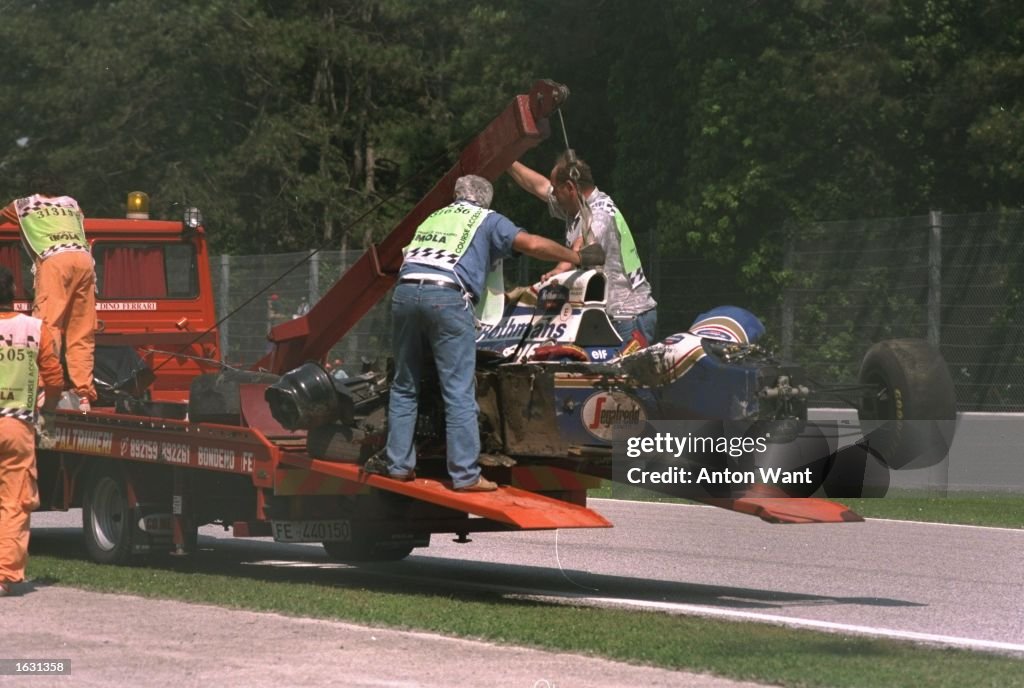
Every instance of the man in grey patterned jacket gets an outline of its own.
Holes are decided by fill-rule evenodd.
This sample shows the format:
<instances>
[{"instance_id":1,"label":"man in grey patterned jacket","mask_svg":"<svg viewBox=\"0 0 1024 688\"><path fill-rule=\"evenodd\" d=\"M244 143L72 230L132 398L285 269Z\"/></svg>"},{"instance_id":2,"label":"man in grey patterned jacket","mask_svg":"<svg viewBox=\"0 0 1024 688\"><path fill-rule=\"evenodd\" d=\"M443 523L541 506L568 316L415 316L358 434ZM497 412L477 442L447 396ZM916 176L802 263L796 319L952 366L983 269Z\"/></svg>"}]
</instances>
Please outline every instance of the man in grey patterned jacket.
<instances>
[{"instance_id":1,"label":"man in grey patterned jacket","mask_svg":"<svg viewBox=\"0 0 1024 688\"><path fill-rule=\"evenodd\" d=\"M507 170L519 186L548 204L551 215L564 221L566 226L566 245L574 250L596 241L603 247L606 257L604 271L607 282L606 309L616 330L625 342L636 331L643 337L643 344L654 344L657 319L657 304L651 293L651 287L643 271L634 240L624 217L610 197L596 187L589 164L568 154L562 154L547 178L517 161ZM542 279L572 268L569 263L560 263Z\"/></svg>"}]
</instances>

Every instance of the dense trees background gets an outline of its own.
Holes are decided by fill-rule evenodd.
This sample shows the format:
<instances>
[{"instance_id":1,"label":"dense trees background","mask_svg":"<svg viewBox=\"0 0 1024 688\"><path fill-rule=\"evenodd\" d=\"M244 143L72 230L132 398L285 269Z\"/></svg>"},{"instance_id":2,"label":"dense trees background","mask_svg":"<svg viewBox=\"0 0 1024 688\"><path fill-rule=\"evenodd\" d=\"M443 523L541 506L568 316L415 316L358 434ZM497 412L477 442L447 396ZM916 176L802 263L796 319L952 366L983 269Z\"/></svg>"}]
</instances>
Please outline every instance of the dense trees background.
<instances>
[{"instance_id":1,"label":"dense trees background","mask_svg":"<svg viewBox=\"0 0 1024 688\"><path fill-rule=\"evenodd\" d=\"M1024 162L1024 4L1013 0L693 0L665 1L349 0L106 0L14 0L3 4L0 49L0 203L27 192L26 180L37 167L54 168L90 215L120 215L127 191L148 190L157 216L175 216L185 203L203 208L216 252L250 253L357 246L390 227L450 164L458 147L539 77L568 84L573 94L565 113L571 145L593 164L599 185L614 194L646 250L703 255L751 281L764 277L786 220L831 219L1020 207ZM541 207L505 182L495 205L529 228L544 221ZM546 172L562 145L559 127L526 161ZM382 200L381 209L352 224Z\"/></svg>"}]
</instances>

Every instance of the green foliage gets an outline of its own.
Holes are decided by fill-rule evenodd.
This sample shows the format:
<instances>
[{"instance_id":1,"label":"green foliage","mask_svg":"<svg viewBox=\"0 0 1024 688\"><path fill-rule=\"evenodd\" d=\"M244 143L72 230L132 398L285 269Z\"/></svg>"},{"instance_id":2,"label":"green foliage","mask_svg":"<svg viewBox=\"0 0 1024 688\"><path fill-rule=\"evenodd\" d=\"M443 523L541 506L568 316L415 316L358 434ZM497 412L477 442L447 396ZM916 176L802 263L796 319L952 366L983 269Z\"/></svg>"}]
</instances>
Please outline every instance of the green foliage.
<instances>
[{"instance_id":1,"label":"green foliage","mask_svg":"<svg viewBox=\"0 0 1024 688\"><path fill-rule=\"evenodd\" d=\"M185 203L203 207L218 251L245 253L355 246L386 231L452 162L461 145L537 77L569 84L573 94L565 113L570 144L592 164L600 186L614 195L634 226L642 255L691 254L738 278L752 295L776 292L783 222L913 214L938 206L948 212L1017 206L1024 169L1024 50L1024 6L1008 0L875 0L859 3L795 0L733 4L708 0L526 3L386 0L204 1L114 0L110 2L15 3L6 8L0 36L5 68L0 74L0 191L5 199L25 193L26 178L41 166L58 170L91 215L119 214L127 190L149 190L156 215L171 216ZM532 199L500 183L495 206L529 227L557 229ZM525 162L545 172L565 142L555 117L552 140L527 155ZM384 200L383 208L352 224Z\"/></svg>"},{"instance_id":2,"label":"green foliage","mask_svg":"<svg viewBox=\"0 0 1024 688\"><path fill-rule=\"evenodd\" d=\"M186 203L204 208L217 251L268 252L361 241L387 230L449 162L435 160L433 174L416 185L403 185L402 178L424 165L425 149L436 158L452 139L451 93L459 82L451 73L456 60L473 61L453 49L472 37L481 51L484 36L501 24L489 11L472 12L476 24L444 20L464 17L457 3L434 3L430 6L388 1L274 3L261 1L160 3L143 1L62 5L49 2L13 9L0 31L0 43L20 68L0 76L1 161L6 174L0 187L6 198L22 194L33 171L46 166L60 173L90 215L120 215L126 191L138 188L151 192L155 216L176 215ZM350 225L384 198L392 201L355 229ZM42 24L53 28L43 40L36 28ZM494 84L510 93L509 84Z\"/></svg>"}]
</instances>

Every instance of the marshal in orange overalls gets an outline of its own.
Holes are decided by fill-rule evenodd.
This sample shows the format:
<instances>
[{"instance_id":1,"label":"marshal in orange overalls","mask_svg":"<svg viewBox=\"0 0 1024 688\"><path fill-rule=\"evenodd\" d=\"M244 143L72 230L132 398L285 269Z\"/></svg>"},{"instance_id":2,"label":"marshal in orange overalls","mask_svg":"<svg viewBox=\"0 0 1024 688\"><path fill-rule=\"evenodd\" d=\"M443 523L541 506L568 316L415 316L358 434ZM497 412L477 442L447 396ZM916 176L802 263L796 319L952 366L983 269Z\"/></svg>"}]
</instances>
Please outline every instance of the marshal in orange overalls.
<instances>
[{"instance_id":1,"label":"marshal in orange overalls","mask_svg":"<svg viewBox=\"0 0 1024 688\"><path fill-rule=\"evenodd\" d=\"M34 261L35 291L33 314L44 322L58 347L63 346L71 386L82 401L82 411L89 410L89 402L96 400L96 394L93 379L96 319L95 273L94 263L84 231L83 214L76 200L69 196L35 195L13 201L0 212L4 217L19 224L24 245Z\"/></svg>"},{"instance_id":2,"label":"marshal in orange overalls","mask_svg":"<svg viewBox=\"0 0 1024 688\"><path fill-rule=\"evenodd\" d=\"M11 303L0 301L0 597L10 592L10 585L24 580L29 541L30 513L39 506L33 421L36 417L38 385L40 380L44 386L47 410L55 407L63 386L63 375L52 336L39 320L10 310ZM0 299L7 295L13 301L13 280L7 267L0 267Z\"/></svg>"}]
</instances>

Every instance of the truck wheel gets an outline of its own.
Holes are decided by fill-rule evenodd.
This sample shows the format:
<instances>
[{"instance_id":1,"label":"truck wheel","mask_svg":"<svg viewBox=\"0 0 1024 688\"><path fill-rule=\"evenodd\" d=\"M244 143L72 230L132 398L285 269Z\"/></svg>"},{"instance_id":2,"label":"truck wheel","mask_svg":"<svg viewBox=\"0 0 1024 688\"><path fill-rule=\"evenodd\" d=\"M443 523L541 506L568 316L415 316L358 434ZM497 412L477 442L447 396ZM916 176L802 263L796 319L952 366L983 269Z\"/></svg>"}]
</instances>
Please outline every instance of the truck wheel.
<instances>
[{"instance_id":1,"label":"truck wheel","mask_svg":"<svg viewBox=\"0 0 1024 688\"><path fill-rule=\"evenodd\" d=\"M85 488L83 504L83 525L85 546L90 559L97 563L119 565L129 564L132 560L132 534L131 509L128 503L126 486L123 476L116 469L105 468L93 472Z\"/></svg>"},{"instance_id":2,"label":"truck wheel","mask_svg":"<svg viewBox=\"0 0 1024 688\"><path fill-rule=\"evenodd\" d=\"M858 413L864 435L871 452L891 468L923 468L937 464L947 456L955 431L956 404L954 387L946 364L941 355L921 339L900 339L879 342L869 349L862 362L859 378L861 384L872 387L865 393Z\"/></svg>"},{"instance_id":3,"label":"truck wheel","mask_svg":"<svg viewBox=\"0 0 1024 688\"><path fill-rule=\"evenodd\" d=\"M322 543L326 552L331 559L341 562L373 562L398 561L407 557L415 547L409 545L390 545L383 546L378 543L370 541L341 542L336 541L326 541Z\"/></svg>"}]
</instances>

